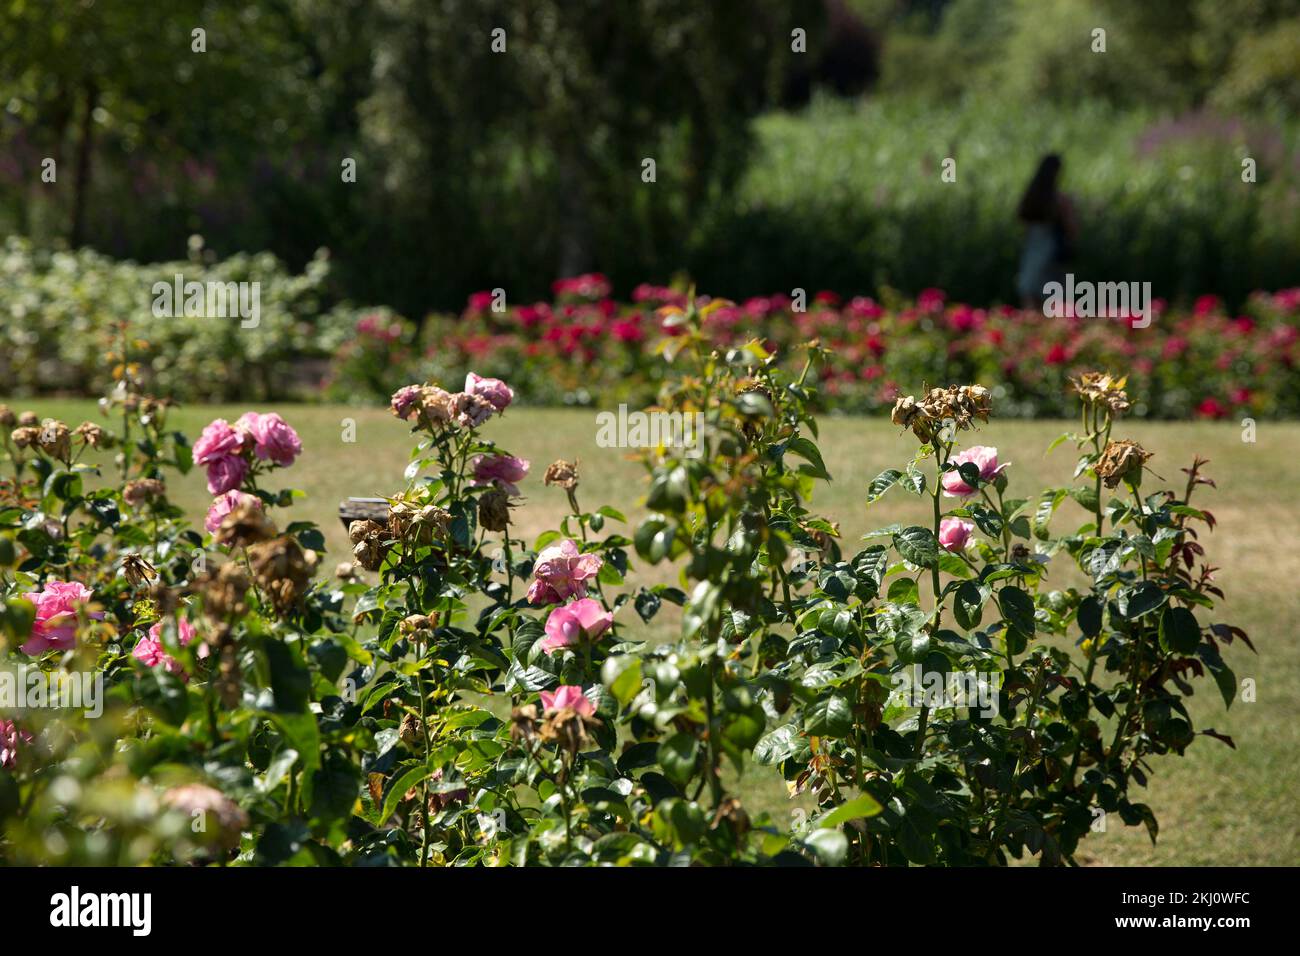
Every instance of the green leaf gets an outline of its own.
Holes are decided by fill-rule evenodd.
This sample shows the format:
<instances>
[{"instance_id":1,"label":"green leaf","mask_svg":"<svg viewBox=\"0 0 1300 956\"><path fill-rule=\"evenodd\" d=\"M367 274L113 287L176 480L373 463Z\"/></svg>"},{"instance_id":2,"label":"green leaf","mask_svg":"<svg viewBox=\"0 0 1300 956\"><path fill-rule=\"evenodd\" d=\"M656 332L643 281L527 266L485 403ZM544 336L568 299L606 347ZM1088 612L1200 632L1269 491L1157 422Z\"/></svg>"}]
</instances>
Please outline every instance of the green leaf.
<instances>
[{"instance_id":1,"label":"green leaf","mask_svg":"<svg viewBox=\"0 0 1300 956\"><path fill-rule=\"evenodd\" d=\"M1033 535L1040 540L1045 540L1049 539L1048 524L1056 509L1066 496L1067 492L1061 488L1044 493L1037 508L1033 519L1032 528Z\"/></svg>"},{"instance_id":2,"label":"green leaf","mask_svg":"<svg viewBox=\"0 0 1300 956\"><path fill-rule=\"evenodd\" d=\"M976 629L981 622L983 605L989 594L988 589L970 581L961 583L956 592L953 608L955 620L965 630L970 631Z\"/></svg>"},{"instance_id":3,"label":"green leaf","mask_svg":"<svg viewBox=\"0 0 1300 956\"><path fill-rule=\"evenodd\" d=\"M651 481L647 496L647 507L659 511L679 512L685 507L690 495L690 480L685 466L678 465L674 467L657 470Z\"/></svg>"},{"instance_id":4,"label":"green leaf","mask_svg":"<svg viewBox=\"0 0 1300 956\"><path fill-rule=\"evenodd\" d=\"M266 794L273 792L279 785L299 757L298 752L291 747L285 747L278 752L268 765L265 773L254 781L255 788L259 793Z\"/></svg>"},{"instance_id":5,"label":"green leaf","mask_svg":"<svg viewBox=\"0 0 1300 956\"><path fill-rule=\"evenodd\" d=\"M636 695L641 685L642 679L641 663L639 659L630 655L615 655L608 658L602 666L602 681L621 706L626 706Z\"/></svg>"},{"instance_id":6,"label":"green leaf","mask_svg":"<svg viewBox=\"0 0 1300 956\"><path fill-rule=\"evenodd\" d=\"M1167 651L1182 654L1188 654L1194 652L1201 640L1200 628L1193 612L1181 606L1168 606L1162 615L1159 626L1159 637L1162 647Z\"/></svg>"},{"instance_id":7,"label":"green leaf","mask_svg":"<svg viewBox=\"0 0 1300 956\"><path fill-rule=\"evenodd\" d=\"M930 529L917 526L911 526L893 536L893 543L902 557L911 563L920 567L927 568L936 566L938 562L938 543Z\"/></svg>"},{"instance_id":8,"label":"green leaf","mask_svg":"<svg viewBox=\"0 0 1300 956\"><path fill-rule=\"evenodd\" d=\"M651 563L656 563L673 554L675 529L662 514L652 514L640 523L634 534L634 544L639 556Z\"/></svg>"},{"instance_id":9,"label":"green leaf","mask_svg":"<svg viewBox=\"0 0 1300 956\"><path fill-rule=\"evenodd\" d=\"M798 726L794 724L785 724L764 735L754 747L754 758L756 762L766 765L778 764L794 756L806 743L800 733Z\"/></svg>"},{"instance_id":10,"label":"green leaf","mask_svg":"<svg viewBox=\"0 0 1300 956\"><path fill-rule=\"evenodd\" d=\"M1003 616L1009 624L1028 639L1035 634L1035 623L1034 619L1035 607L1033 600L1026 592L1015 586L1007 585L998 592L998 602Z\"/></svg>"},{"instance_id":11,"label":"green leaf","mask_svg":"<svg viewBox=\"0 0 1300 956\"><path fill-rule=\"evenodd\" d=\"M706 580L698 583L694 589L682 617L683 636L694 637L701 635L717 611L721 595L721 585Z\"/></svg>"},{"instance_id":12,"label":"green leaf","mask_svg":"<svg viewBox=\"0 0 1300 956\"><path fill-rule=\"evenodd\" d=\"M829 866L840 866L847 856L848 842L846 835L838 829L819 829L814 831L802 841L814 854L820 863Z\"/></svg>"},{"instance_id":13,"label":"green leaf","mask_svg":"<svg viewBox=\"0 0 1300 956\"><path fill-rule=\"evenodd\" d=\"M761 393L756 391L742 393L736 397L734 404L740 414L749 417L771 417L775 415L775 411L769 399Z\"/></svg>"},{"instance_id":14,"label":"green leaf","mask_svg":"<svg viewBox=\"0 0 1300 956\"><path fill-rule=\"evenodd\" d=\"M867 492L867 504L872 503L877 500L902 477L902 473L894 469L888 469L879 475L869 484Z\"/></svg>"},{"instance_id":15,"label":"green leaf","mask_svg":"<svg viewBox=\"0 0 1300 956\"><path fill-rule=\"evenodd\" d=\"M1084 509L1095 514L1099 501L1097 489L1094 485L1085 485L1083 486L1075 486L1069 489L1069 495Z\"/></svg>"},{"instance_id":16,"label":"green leaf","mask_svg":"<svg viewBox=\"0 0 1300 956\"><path fill-rule=\"evenodd\" d=\"M310 697L311 677L307 669L299 663L293 651L284 642L274 638L267 638L262 643L262 649L268 661L275 709L282 712L306 712Z\"/></svg>"},{"instance_id":17,"label":"green leaf","mask_svg":"<svg viewBox=\"0 0 1300 956\"><path fill-rule=\"evenodd\" d=\"M813 476L831 482L831 476L827 471L819 449L811 440L802 436L796 436L787 442L787 450L808 460L812 466L806 471Z\"/></svg>"},{"instance_id":18,"label":"green leaf","mask_svg":"<svg viewBox=\"0 0 1300 956\"><path fill-rule=\"evenodd\" d=\"M1130 619L1137 619L1155 610L1165 603L1167 595L1155 582L1143 581L1119 593L1116 602L1122 615Z\"/></svg>"},{"instance_id":19,"label":"green leaf","mask_svg":"<svg viewBox=\"0 0 1300 956\"><path fill-rule=\"evenodd\" d=\"M841 805L819 820L817 824L817 828L827 828L834 827L854 819L867 818L872 817L882 812L883 806L869 794L864 794Z\"/></svg>"},{"instance_id":20,"label":"green leaf","mask_svg":"<svg viewBox=\"0 0 1300 956\"><path fill-rule=\"evenodd\" d=\"M699 741L693 735L678 733L659 744L658 761L667 777L680 786L685 786L694 773L699 755Z\"/></svg>"},{"instance_id":21,"label":"green leaf","mask_svg":"<svg viewBox=\"0 0 1300 956\"><path fill-rule=\"evenodd\" d=\"M902 480L902 484L905 489L918 496L924 494L926 486L926 477L918 468L914 460L908 463L905 474Z\"/></svg>"},{"instance_id":22,"label":"green leaf","mask_svg":"<svg viewBox=\"0 0 1300 956\"><path fill-rule=\"evenodd\" d=\"M1225 708L1229 708L1235 699L1238 690L1237 679L1234 672L1225 665L1217 668L1213 668L1212 672L1225 704Z\"/></svg>"},{"instance_id":23,"label":"green leaf","mask_svg":"<svg viewBox=\"0 0 1300 956\"><path fill-rule=\"evenodd\" d=\"M1077 621L1084 635L1088 637L1094 637L1101 632L1103 620L1103 608L1101 602L1094 596L1089 596L1080 603L1077 614Z\"/></svg>"},{"instance_id":24,"label":"green leaf","mask_svg":"<svg viewBox=\"0 0 1300 956\"><path fill-rule=\"evenodd\" d=\"M847 699L838 695L830 695L815 702L806 709L804 720L805 733L813 736L836 737L845 737L851 733L853 724L851 707Z\"/></svg>"},{"instance_id":25,"label":"green leaf","mask_svg":"<svg viewBox=\"0 0 1300 956\"><path fill-rule=\"evenodd\" d=\"M386 797L377 823L381 824L392 816L397 806L409 790L427 777L431 776L433 771L422 763L406 771L392 783Z\"/></svg>"},{"instance_id":26,"label":"green leaf","mask_svg":"<svg viewBox=\"0 0 1300 956\"><path fill-rule=\"evenodd\" d=\"M911 578L901 577L896 579L891 583L887 593L887 600L897 603L908 603L919 604L919 587L917 581Z\"/></svg>"}]
</instances>

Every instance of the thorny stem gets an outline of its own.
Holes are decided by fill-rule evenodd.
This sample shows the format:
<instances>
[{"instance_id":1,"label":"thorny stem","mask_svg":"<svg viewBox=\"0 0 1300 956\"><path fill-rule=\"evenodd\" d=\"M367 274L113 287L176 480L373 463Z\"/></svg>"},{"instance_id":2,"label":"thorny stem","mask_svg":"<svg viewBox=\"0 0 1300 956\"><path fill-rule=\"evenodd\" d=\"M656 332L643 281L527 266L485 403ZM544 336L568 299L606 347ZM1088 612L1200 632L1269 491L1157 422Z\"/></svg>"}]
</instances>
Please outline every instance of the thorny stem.
<instances>
[{"instance_id":1,"label":"thorny stem","mask_svg":"<svg viewBox=\"0 0 1300 956\"><path fill-rule=\"evenodd\" d=\"M945 444L936 439L932 443L936 461L936 481L932 493L933 519L933 532L936 543L939 539L941 516L941 506L940 499L942 484L943 467L951 453L951 445ZM937 557L931 568L931 580L935 604L931 626L931 635L937 634L941 618L942 608L942 593L938 561ZM922 753L930 712L929 703L922 703L918 718L917 734L914 746L914 754L918 759Z\"/></svg>"},{"instance_id":2,"label":"thorny stem","mask_svg":"<svg viewBox=\"0 0 1300 956\"><path fill-rule=\"evenodd\" d=\"M420 867L425 868L427 864L431 831L430 822L429 764L431 757L430 736L427 718L426 695L422 669L417 675L417 688L420 700L420 724L423 740L426 765L424 773L422 799L423 807L422 830L422 839ZM422 658L427 652L427 642L422 642Z\"/></svg>"}]
</instances>

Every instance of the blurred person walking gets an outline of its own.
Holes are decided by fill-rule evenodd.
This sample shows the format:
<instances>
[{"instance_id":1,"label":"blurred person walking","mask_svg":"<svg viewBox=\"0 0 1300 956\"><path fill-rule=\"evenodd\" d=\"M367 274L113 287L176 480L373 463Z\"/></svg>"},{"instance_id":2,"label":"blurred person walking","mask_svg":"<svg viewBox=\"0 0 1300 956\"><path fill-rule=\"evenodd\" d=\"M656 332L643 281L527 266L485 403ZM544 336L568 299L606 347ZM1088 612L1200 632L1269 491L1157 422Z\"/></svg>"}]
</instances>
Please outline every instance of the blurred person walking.
<instances>
[{"instance_id":1,"label":"blurred person walking","mask_svg":"<svg viewBox=\"0 0 1300 956\"><path fill-rule=\"evenodd\" d=\"M1044 286L1053 281L1063 282L1066 264L1072 260L1076 236L1076 224L1071 199L1057 188L1063 162L1058 154L1047 154L1042 158L1019 203L1017 217L1025 226L1025 236L1017 279L1017 287L1024 309L1040 309L1044 300Z\"/></svg>"}]
</instances>

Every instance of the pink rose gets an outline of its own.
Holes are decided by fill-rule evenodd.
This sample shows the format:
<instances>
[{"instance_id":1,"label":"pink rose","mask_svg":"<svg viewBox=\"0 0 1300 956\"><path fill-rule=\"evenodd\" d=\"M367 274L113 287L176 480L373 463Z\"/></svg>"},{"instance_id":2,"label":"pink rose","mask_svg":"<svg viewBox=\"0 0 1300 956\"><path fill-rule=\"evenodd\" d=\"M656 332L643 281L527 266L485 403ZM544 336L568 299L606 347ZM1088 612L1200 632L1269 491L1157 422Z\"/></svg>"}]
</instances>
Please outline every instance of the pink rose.
<instances>
[{"instance_id":1,"label":"pink rose","mask_svg":"<svg viewBox=\"0 0 1300 956\"><path fill-rule=\"evenodd\" d=\"M247 412L235 424L236 429L241 429L251 436L255 443L255 453L258 459L269 460L278 465L287 467L291 465L302 450L301 442L295 430L285 422L278 413L261 414L253 412Z\"/></svg>"},{"instance_id":2,"label":"pink rose","mask_svg":"<svg viewBox=\"0 0 1300 956\"><path fill-rule=\"evenodd\" d=\"M237 454L242 447L244 435L232 427L223 419L216 419L205 427L192 449L192 458L196 465L207 465L216 460Z\"/></svg>"},{"instance_id":3,"label":"pink rose","mask_svg":"<svg viewBox=\"0 0 1300 956\"><path fill-rule=\"evenodd\" d=\"M467 374L464 388L465 392L476 395L487 400L494 406L498 413L502 412L512 403L514 396L513 390L500 379L480 377L472 371Z\"/></svg>"},{"instance_id":4,"label":"pink rose","mask_svg":"<svg viewBox=\"0 0 1300 956\"><path fill-rule=\"evenodd\" d=\"M11 770L15 767L19 744L30 744L34 738L30 732L19 729L14 721L0 718L0 768Z\"/></svg>"},{"instance_id":5,"label":"pink rose","mask_svg":"<svg viewBox=\"0 0 1300 956\"><path fill-rule=\"evenodd\" d=\"M182 664L166 652L162 640L162 622L157 622L150 629L147 636L141 638L133 650L133 656L151 668L163 665L168 672L175 674L184 672ZM193 640L195 633L193 626L187 619L179 618L177 622L177 636L181 646L186 646Z\"/></svg>"},{"instance_id":6,"label":"pink rose","mask_svg":"<svg viewBox=\"0 0 1300 956\"><path fill-rule=\"evenodd\" d=\"M586 697L581 687L572 685L562 685L553 693L542 691L540 695L545 714L565 709L569 709L584 717L590 717L594 715L595 709L590 699Z\"/></svg>"},{"instance_id":7,"label":"pink rose","mask_svg":"<svg viewBox=\"0 0 1300 956\"><path fill-rule=\"evenodd\" d=\"M479 455L473 460L474 472L473 485L483 485L494 484L513 496L519 496L519 490L515 482L521 481L529 472L530 461L513 456L512 455Z\"/></svg>"},{"instance_id":8,"label":"pink rose","mask_svg":"<svg viewBox=\"0 0 1300 956\"><path fill-rule=\"evenodd\" d=\"M954 465L970 463L978 467L981 480L988 481L1000 474L1010 463L999 466L997 448L984 446L973 446L952 456L950 460ZM977 493L977 489L967 484L962 479L959 471L954 469L943 474L941 482L945 495L949 497L969 498Z\"/></svg>"},{"instance_id":9,"label":"pink rose","mask_svg":"<svg viewBox=\"0 0 1300 956\"><path fill-rule=\"evenodd\" d=\"M76 623L76 608L90 600L94 592L78 582L48 581L40 592L29 592L22 595L36 606L36 613L30 637L21 649L28 655L35 656L47 650L67 650L75 645ZM94 612L91 617L102 618L102 612Z\"/></svg>"},{"instance_id":10,"label":"pink rose","mask_svg":"<svg viewBox=\"0 0 1300 956\"><path fill-rule=\"evenodd\" d=\"M964 551L975 532L975 525L971 522L955 517L941 519L938 539L941 546L948 551L956 553Z\"/></svg>"},{"instance_id":11,"label":"pink rose","mask_svg":"<svg viewBox=\"0 0 1300 956\"><path fill-rule=\"evenodd\" d=\"M570 604L558 606L552 610L545 624L546 637L541 641L541 649L550 656L562 648L572 646L582 641L595 642L613 623L613 614L605 610L598 600L583 598Z\"/></svg>"},{"instance_id":12,"label":"pink rose","mask_svg":"<svg viewBox=\"0 0 1300 956\"><path fill-rule=\"evenodd\" d=\"M596 554L581 554L576 543L569 538L561 542L544 548L538 555L534 568L534 581L528 591L528 601L534 605L563 602L571 597L585 597L587 592L587 581L597 576L604 561Z\"/></svg>"},{"instance_id":13,"label":"pink rose","mask_svg":"<svg viewBox=\"0 0 1300 956\"><path fill-rule=\"evenodd\" d=\"M411 414L418 406L421 396L421 385L407 385L397 390L391 397L390 404L393 414L401 420L408 420Z\"/></svg>"},{"instance_id":14,"label":"pink rose","mask_svg":"<svg viewBox=\"0 0 1300 956\"><path fill-rule=\"evenodd\" d=\"M242 505L249 505L261 508L263 503L256 496L237 490L230 490L216 497L208 510L204 525L206 531L210 533L215 532L220 526L223 519L236 508Z\"/></svg>"},{"instance_id":15,"label":"pink rose","mask_svg":"<svg viewBox=\"0 0 1300 956\"><path fill-rule=\"evenodd\" d=\"M207 487L210 494L219 495L239 489L248 471L248 462L233 454L213 459L207 463Z\"/></svg>"}]
</instances>

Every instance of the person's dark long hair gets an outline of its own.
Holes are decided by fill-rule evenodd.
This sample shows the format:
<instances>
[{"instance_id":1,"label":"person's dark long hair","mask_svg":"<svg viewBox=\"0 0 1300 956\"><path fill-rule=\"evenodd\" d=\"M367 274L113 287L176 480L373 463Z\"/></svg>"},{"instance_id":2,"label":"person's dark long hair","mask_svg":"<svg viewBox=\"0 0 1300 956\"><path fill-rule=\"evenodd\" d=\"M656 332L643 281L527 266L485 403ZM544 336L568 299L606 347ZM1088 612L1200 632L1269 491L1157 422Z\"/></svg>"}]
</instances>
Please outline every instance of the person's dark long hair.
<instances>
[{"instance_id":1,"label":"person's dark long hair","mask_svg":"<svg viewBox=\"0 0 1300 956\"><path fill-rule=\"evenodd\" d=\"M1018 219L1027 222L1049 222L1057 217L1057 185L1062 163L1058 154L1047 154L1040 162L1035 173L1023 195L1018 208Z\"/></svg>"}]
</instances>

